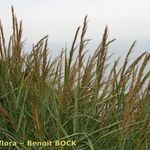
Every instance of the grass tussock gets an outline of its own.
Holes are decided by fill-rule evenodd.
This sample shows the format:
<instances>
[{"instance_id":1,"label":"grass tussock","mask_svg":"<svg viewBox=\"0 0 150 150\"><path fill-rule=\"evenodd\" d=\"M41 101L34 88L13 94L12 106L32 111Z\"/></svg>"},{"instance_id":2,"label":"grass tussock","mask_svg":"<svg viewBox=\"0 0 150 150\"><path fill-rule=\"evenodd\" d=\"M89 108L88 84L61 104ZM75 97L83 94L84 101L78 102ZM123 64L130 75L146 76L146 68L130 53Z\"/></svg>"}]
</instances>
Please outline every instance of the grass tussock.
<instances>
[{"instance_id":1,"label":"grass tussock","mask_svg":"<svg viewBox=\"0 0 150 150\"><path fill-rule=\"evenodd\" d=\"M105 28L102 40L94 54L87 57L85 48L89 40L85 37L88 25L86 16L84 20L83 27L78 27L70 50L62 50L61 55L51 61L48 56L48 35L41 39L33 48L30 54L23 54L23 48L24 42L22 39L22 22L18 22L12 7L12 24L13 32L7 44L2 24L0 22L0 139L12 141L23 142L30 140L38 141L53 140L77 140L77 147L60 147L60 149L93 150L150 150L150 71L148 67L150 64L150 53L146 52L129 62L130 56L136 42L132 44L121 67L119 64L119 59L115 60L109 68L108 59L108 47L114 40L108 41L108 27ZM31 149L20 144L15 149ZM79 45L76 44L79 37ZM149 71L144 71L146 67Z\"/></svg>"}]
</instances>

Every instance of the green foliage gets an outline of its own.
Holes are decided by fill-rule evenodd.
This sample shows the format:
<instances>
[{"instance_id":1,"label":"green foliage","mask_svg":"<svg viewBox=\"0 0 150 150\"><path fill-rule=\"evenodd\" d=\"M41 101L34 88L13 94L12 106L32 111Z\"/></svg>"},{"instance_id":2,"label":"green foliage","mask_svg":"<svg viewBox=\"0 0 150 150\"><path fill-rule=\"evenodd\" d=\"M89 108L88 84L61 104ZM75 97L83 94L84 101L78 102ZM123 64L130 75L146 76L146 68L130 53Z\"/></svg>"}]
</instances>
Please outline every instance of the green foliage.
<instances>
[{"instance_id":1,"label":"green foliage","mask_svg":"<svg viewBox=\"0 0 150 150\"><path fill-rule=\"evenodd\" d=\"M53 60L49 59L47 52L47 35L34 46L30 54L23 54L22 25L21 21L19 24L12 8L12 15L13 33L6 47L6 44L2 24L0 24L0 139L12 141L23 142L30 140L38 141L51 140L77 140L77 147L62 147L58 149L93 150L146 150L150 149L150 69L145 73L145 69L150 63L150 55L147 51L129 63L129 58L135 44L135 41L129 50L122 66L118 66L119 60L115 61L111 68L108 66L107 61L108 57L107 52L109 44L115 40L108 41L108 28L106 27L100 44L94 54L87 59L84 50L89 40L85 38L87 27L87 17L85 17L81 33L79 47L75 47L76 41L79 35L80 27L77 29L68 58L68 49L62 51L61 55ZM30 148L20 144L16 149L30 149ZM38 150L43 148L34 148Z\"/></svg>"}]
</instances>

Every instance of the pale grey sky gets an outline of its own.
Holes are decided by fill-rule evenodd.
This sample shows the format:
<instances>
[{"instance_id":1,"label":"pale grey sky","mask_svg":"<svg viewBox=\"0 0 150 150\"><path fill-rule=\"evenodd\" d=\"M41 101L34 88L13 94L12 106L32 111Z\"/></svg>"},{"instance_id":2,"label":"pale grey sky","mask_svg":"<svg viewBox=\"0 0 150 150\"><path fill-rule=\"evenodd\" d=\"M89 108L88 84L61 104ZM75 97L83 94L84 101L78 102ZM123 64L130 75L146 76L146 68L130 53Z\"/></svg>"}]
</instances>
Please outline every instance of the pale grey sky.
<instances>
[{"instance_id":1,"label":"pale grey sky","mask_svg":"<svg viewBox=\"0 0 150 150\"><path fill-rule=\"evenodd\" d=\"M117 50L124 51L135 40L139 40L137 45L138 51L143 50L143 51L147 50L150 51L150 46L149 42L150 36L150 1L148 0L23 0L0 0L0 18L5 28L6 34L10 34L11 22L11 5L13 5L18 18L23 20L24 33L27 43L31 43L36 42L45 35L49 35L50 48L58 49L65 46L65 44L69 45L70 41L72 41L73 36L77 27L82 24L84 17L87 13L89 22L89 27L87 37L94 40L91 43L91 45L95 46L101 38L105 25L108 25L110 38L115 38L118 40L113 44L113 48Z\"/></svg>"}]
</instances>

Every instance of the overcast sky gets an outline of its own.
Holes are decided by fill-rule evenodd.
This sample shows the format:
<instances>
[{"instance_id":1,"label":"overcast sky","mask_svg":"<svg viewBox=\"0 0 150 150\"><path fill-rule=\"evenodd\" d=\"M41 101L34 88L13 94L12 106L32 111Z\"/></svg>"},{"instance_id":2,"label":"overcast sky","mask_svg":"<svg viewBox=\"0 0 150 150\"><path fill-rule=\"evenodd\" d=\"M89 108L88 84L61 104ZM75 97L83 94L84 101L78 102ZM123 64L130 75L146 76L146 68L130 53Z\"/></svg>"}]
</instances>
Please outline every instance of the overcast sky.
<instances>
[{"instance_id":1,"label":"overcast sky","mask_svg":"<svg viewBox=\"0 0 150 150\"><path fill-rule=\"evenodd\" d=\"M56 50L67 45L69 46L74 34L77 27L83 23L84 16L87 14L88 15L89 25L88 23L89 28L87 36L88 38L92 39L91 45L95 46L101 38L105 25L108 25L110 38L116 38L117 40L113 45L114 49L122 51L129 47L134 40L138 40L137 46L138 52L141 50L146 51L144 50L150 51L150 7L150 0L23 0L0 0L0 18L5 27L5 31L7 35L10 34L11 24L11 5L13 5L16 13L19 19L23 20L24 33L24 37L28 44L31 43L36 42L45 35L49 35L50 48Z\"/></svg>"}]
</instances>

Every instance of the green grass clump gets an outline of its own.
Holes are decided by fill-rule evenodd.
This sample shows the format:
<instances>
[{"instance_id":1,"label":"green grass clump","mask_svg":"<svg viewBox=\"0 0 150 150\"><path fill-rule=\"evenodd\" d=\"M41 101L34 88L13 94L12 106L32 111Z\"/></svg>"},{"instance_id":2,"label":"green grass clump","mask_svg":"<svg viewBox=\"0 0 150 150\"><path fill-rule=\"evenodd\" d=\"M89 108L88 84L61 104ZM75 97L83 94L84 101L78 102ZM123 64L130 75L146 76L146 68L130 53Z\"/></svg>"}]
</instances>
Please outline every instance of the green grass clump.
<instances>
[{"instance_id":1,"label":"green grass clump","mask_svg":"<svg viewBox=\"0 0 150 150\"><path fill-rule=\"evenodd\" d=\"M30 54L23 53L23 47L24 43L22 39L22 22L18 23L17 19L12 8L12 17L13 33L6 45L2 24L0 24L0 139L7 141L15 141L23 143L29 140L39 141L52 140L77 140L77 146L73 147L56 147L53 149L96 150L150 150L150 71L148 67L150 65L150 53L146 52L142 53L139 57L135 58L131 61L129 61L130 54L132 53L135 41L128 51L126 57L122 66L118 65L120 63L119 59L111 63L111 67L109 67L108 61L108 47L114 40L108 41L108 28L106 27L100 44L93 55L89 56L85 55L85 47L89 41L85 36L87 29L87 17L85 17L83 26L81 30L81 35L79 35L80 27L77 30L70 50L63 50L59 56L53 60L49 59L47 46L48 40L47 36L40 40L33 48ZM19 143L14 149L24 150L33 149L43 149L45 148L28 147ZM76 42L79 37L79 46L76 46ZM146 67L149 71L144 71ZM44 149L51 149L49 147Z\"/></svg>"}]
</instances>

